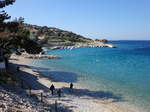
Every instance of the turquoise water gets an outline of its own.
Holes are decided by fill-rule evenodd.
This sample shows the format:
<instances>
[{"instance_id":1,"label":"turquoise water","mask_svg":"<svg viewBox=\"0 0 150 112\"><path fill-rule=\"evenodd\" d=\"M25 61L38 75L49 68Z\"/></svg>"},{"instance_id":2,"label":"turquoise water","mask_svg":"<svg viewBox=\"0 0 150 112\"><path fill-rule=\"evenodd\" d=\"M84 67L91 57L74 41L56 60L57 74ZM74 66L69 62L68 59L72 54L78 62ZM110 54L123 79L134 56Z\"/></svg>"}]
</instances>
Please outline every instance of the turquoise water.
<instances>
[{"instance_id":1,"label":"turquoise water","mask_svg":"<svg viewBox=\"0 0 150 112\"><path fill-rule=\"evenodd\" d=\"M51 60L40 60L34 63L40 63L42 67L47 67L53 70L53 71L68 72L74 73L74 80L70 80L70 82L77 82L83 85L92 90L99 91L99 90L104 91L109 91L113 93L113 94L117 94L122 96L124 100L133 104L140 108L144 109L145 111L150 112L150 41L111 41L119 47L117 48L81 48L70 50L67 49L51 51L47 52L49 54L54 54L62 57L61 59Z\"/></svg>"}]
</instances>

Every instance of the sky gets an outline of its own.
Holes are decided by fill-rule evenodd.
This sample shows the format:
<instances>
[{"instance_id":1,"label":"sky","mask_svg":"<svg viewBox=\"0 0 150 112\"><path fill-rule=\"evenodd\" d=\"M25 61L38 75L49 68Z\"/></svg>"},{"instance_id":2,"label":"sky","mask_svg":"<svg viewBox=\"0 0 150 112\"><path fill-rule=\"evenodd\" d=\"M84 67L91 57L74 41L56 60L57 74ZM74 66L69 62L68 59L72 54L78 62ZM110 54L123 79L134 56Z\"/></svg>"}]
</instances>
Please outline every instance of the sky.
<instances>
[{"instance_id":1,"label":"sky","mask_svg":"<svg viewBox=\"0 0 150 112\"><path fill-rule=\"evenodd\" d=\"M28 23L36 25L47 26L59 28L65 30L71 31L89 38L95 39L96 38L100 39L117 40L150 40L150 0L16 0L15 4L4 8L12 18L12 20L16 17L20 17L20 16L25 18L25 22Z\"/></svg>"}]
</instances>

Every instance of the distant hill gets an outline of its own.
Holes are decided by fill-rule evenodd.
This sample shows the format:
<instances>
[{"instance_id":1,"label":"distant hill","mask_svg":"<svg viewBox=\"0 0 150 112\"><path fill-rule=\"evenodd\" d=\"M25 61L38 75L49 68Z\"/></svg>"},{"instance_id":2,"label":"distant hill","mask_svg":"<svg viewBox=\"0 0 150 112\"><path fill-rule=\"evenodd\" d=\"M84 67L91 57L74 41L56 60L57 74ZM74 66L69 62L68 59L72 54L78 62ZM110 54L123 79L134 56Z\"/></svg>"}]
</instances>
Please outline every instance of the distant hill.
<instances>
[{"instance_id":1,"label":"distant hill","mask_svg":"<svg viewBox=\"0 0 150 112\"><path fill-rule=\"evenodd\" d=\"M31 38L38 41L39 42L43 44L52 44L57 42L65 44L63 43L75 43L79 42L84 43L90 42L93 40L82 36L69 31L62 30L57 28L44 26L40 26L27 24L23 24L23 26L24 28L29 30L31 33Z\"/></svg>"}]
</instances>

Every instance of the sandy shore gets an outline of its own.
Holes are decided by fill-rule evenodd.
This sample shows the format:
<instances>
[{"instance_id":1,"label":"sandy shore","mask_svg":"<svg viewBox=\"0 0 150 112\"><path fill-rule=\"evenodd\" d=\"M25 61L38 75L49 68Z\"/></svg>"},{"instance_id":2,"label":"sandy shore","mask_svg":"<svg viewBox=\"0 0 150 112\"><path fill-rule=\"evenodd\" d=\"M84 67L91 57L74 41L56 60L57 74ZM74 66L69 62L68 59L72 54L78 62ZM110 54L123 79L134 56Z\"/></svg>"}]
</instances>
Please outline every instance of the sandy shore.
<instances>
[{"instance_id":1,"label":"sandy shore","mask_svg":"<svg viewBox=\"0 0 150 112\"><path fill-rule=\"evenodd\" d=\"M69 83L59 81L55 81L53 80L54 78L50 76L49 77L38 72L38 69L31 69L30 65L27 64L27 63L32 60L19 56L12 55L10 62L12 63L20 66L20 70L24 73L22 76L23 80L27 83L31 85L33 89L32 92L37 94L41 92L42 90L44 93L44 98L46 102L52 104L57 100L57 101L59 105L60 106L66 109L66 112L136 112L122 106L120 106L120 102L123 102L120 97L114 95L109 93L92 91L89 90L80 86L79 84L75 83L74 84L74 90L72 91L71 92L69 88ZM57 95L52 96L49 91L49 88L51 84L54 84L56 88L56 89L61 88L62 92L62 96L61 99L58 99Z\"/></svg>"}]
</instances>

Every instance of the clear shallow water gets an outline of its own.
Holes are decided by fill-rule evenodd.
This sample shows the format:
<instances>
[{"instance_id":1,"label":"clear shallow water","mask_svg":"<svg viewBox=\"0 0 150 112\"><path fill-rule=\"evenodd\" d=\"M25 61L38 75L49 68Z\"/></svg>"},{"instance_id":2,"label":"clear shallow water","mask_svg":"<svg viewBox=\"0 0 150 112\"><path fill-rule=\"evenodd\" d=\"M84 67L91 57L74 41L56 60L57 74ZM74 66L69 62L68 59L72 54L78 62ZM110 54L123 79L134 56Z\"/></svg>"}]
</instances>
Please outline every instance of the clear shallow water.
<instances>
[{"instance_id":1,"label":"clear shallow water","mask_svg":"<svg viewBox=\"0 0 150 112\"><path fill-rule=\"evenodd\" d=\"M35 64L39 64L44 67L48 67L54 71L67 72L71 72L75 74L76 80L70 80L76 82L77 82L83 85L92 90L110 91L114 94L118 94L122 96L124 100L126 100L131 103L141 108L143 108L148 112L150 111L150 41L113 41L114 44L118 45L118 48L114 49L110 48L81 48L70 50L66 49L64 50L60 50L50 51L46 53L51 54L57 55L62 57L62 59L50 60L40 60L35 62Z\"/></svg>"}]
</instances>

